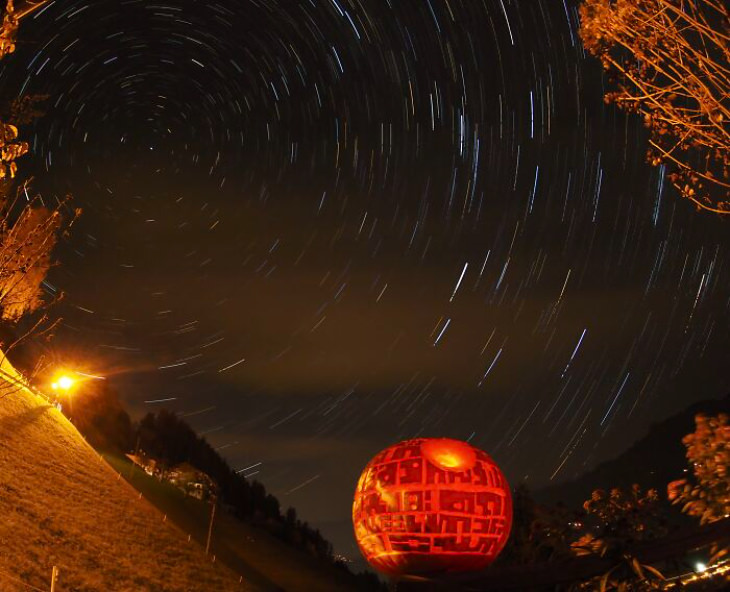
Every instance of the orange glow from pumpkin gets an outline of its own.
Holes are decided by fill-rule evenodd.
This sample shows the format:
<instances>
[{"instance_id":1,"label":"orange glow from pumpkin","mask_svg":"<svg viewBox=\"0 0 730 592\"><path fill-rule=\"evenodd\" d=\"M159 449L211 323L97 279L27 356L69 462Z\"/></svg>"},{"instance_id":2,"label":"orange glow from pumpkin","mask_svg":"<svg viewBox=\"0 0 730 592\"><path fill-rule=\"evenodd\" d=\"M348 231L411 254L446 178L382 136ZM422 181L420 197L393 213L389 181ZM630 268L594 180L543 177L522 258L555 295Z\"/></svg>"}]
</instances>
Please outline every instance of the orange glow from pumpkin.
<instances>
[{"instance_id":1,"label":"orange glow from pumpkin","mask_svg":"<svg viewBox=\"0 0 730 592\"><path fill-rule=\"evenodd\" d=\"M431 439L424 442L422 446L424 455L427 459L440 468L453 471L465 471L473 468L476 461L476 455L473 448L465 442L447 439Z\"/></svg>"},{"instance_id":2,"label":"orange glow from pumpkin","mask_svg":"<svg viewBox=\"0 0 730 592\"><path fill-rule=\"evenodd\" d=\"M443 438L407 440L379 452L365 468L358 482L353 507L353 523L357 542L363 555L374 568L391 575L433 575L453 572L481 570L494 561L505 545L511 528L512 516L512 502L508 483L494 461L484 452L465 442Z\"/></svg>"}]
</instances>

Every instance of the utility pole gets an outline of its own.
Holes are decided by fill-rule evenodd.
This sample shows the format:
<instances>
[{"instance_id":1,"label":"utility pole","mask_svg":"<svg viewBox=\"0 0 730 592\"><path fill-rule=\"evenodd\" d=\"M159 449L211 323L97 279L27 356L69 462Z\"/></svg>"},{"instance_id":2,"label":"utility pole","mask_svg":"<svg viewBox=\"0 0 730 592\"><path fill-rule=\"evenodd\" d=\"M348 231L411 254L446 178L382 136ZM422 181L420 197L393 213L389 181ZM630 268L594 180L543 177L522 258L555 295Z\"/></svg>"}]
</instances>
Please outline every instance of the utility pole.
<instances>
[{"instance_id":1,"label":"utility pole","mask_svg":"<svg viewBox=\"0 0 730 592\"><path fill-rule=\"evenodd\" d=\"M51 583L50 592L55 592L55 588L58 577L59 572L58 567L54 565L52 569Z\"/></svg>"},{"instance_id":2,"label":"utility pole","mask_svg":"<svg viewBox=\"0 0 730 592\"><path fill-rule=\"evenodd\" d=\"M213 497L212 507L209 525L207 537L206 548L205 552L207 556L209 553L212 535L213 526L217 503L217 499Z\"/></svg>"},{"instance_id":3,"label":"utility pole","mask_svg":"<svg viewBox=\"0 0 730 592\"><path fill-rule=\"evenodd\" d=\"M139 450L141 433L142 432L138 433L135 447L134 452L134 456L139 459ZM132 461L130 468L129 476L130 480L132 479L135 466L135 461Z\"/></svg>"}]
</instances>

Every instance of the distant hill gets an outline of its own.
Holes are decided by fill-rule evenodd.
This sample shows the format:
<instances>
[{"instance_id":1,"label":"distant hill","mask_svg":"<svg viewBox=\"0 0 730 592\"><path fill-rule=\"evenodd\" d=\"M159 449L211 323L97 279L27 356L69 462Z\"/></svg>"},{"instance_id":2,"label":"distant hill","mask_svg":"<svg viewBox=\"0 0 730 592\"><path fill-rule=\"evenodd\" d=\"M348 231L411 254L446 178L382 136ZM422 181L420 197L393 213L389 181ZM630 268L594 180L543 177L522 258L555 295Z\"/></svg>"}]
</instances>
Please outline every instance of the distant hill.
<instances>
[{"instance_id":1,"label":"distant hill","mask_svg":"<svg viewBox=\"0 0 730 592\"><path fill-rule=\"evenodd\" d=\"M667 484L672 481L683 477L687 468L686 450L681 441L684 436L694 431L695 427L694 416L699 413L715 415L721 412L730 413L730 394L723 399L703 401L692 405L679 413L651 426L647 434L615 459L602 463L579 478L542 489L535 492L535 498L542 503L551 504L562 502L571 507L579 508L595 489L626 488L637 482L643 488L655 488L665 495Z\"/></svg>"},{"instance_id":2,"label":"distant hill","mask_svg":"<svg viewBox=\"0 0 730 592\"><path fill-rule=\"evenodd\" d=\"M199 546L171 523L131 487L93 450L60 412L40 397L19 385L17 371L3 358L0 377L0 591L49 590L52 565L60 568L57 591L98 592L102 590L171 592L190 591L237 591L259 589L226 567L207 558Z\"/></svg>"}]
</instances>

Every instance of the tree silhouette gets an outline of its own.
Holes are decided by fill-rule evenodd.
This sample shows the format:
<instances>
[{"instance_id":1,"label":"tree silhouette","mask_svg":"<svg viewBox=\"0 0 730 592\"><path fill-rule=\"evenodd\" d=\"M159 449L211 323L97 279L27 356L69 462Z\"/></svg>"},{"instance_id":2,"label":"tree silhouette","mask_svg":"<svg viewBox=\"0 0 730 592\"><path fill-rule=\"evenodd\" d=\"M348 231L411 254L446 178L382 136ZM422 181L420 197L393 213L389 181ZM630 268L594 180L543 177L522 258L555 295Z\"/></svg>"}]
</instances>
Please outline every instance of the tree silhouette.
<instances>
[{"instance_id":1,"label":"tree silhouette","mask_svg":"<svg viewBox=\"0 0 730 592\"><path fill-rule=\"evenodd\" d=\"M509 540L494 565L525 565L548 561L556 561L569 558L573 555L571 545L583 523L584 513L579 511L573 511L562 504L547 506L535 502L528 488L523 482L514 488L512 493L513 507L513 520Z\"/></svg>"},{"instance_id":2,"label":"tree silhouette","mask_svg":"<svg viewBox=\"0 0 730 592\"><path fill-rule=\"evenodd\" d=\"M666 520L660 508L657 490L642 491L638 485L634 485L627 491L616 488L610 491L596 490L592 493L591 498L584 503L584 508L588 516L595 523L572 545L576 555L595 555L612 559L616 564L603 575L576 586L578 590L647 590L663 588L664 576L653 566L640 563L636 557L632 556L630 550L638 542L656 539L666 534L668 530Z\"/></svg>"},{"instance_id":3,"label":"tree silhouette","mask_svg":"<svg viewBox=\"0 0 730 592\"><path fill-rule=\"evenodd\" d=\"M94 381L81 383L74 394L59 394L58 399L62 402L64 411L68 412L72 421L76 427L95 448L109 452L124 454L133 447L132 426L131 419L121 404L117 391L106 381Z\"/></svg>"},{"instance_id":4,"label":"tree silhouette","mask_svg":"<svg viewBox=\"0 0 730 592\"><path fill-rule=\"evenodd\" d=\"M730 214L730 9L724 0L585 0L580 9L581 22L580 33L585 49L600 60L615 88L605 95L606 101L626 110L640 115L649 131L648 161L653 165L666 167L670 179L682 196L692 201L698 208L721 214Z\"/></svg>"}]
</instances>

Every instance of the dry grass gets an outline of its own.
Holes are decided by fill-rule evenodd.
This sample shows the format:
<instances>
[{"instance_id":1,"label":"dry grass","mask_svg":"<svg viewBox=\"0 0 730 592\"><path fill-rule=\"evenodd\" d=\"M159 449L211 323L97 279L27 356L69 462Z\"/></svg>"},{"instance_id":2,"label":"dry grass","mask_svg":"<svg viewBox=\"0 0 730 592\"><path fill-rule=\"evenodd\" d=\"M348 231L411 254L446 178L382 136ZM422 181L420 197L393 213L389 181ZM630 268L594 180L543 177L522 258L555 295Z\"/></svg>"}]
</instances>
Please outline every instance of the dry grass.
<instances>
[{"instance_id":1,"label":"dry grass","mask_svg":"<svg viewBox=\"0 0 730 592\"><path fill-rule=\"evenodd\" d=\"M60 567L57 592L224 591L254 590L251 584L239 584L239 576L218 563L212 564L197 545L168 521L110 468L84 440L60 412L32 393L0 380L0 591L7 592L49 588L52 565ZM14 373L5 360L1 370Z\"/></svg>"},{"instance_id":2,"label":"dry grass","mask_svg":"<svg viewBox=\"0 0 730 592\"><path fill-rule=\"evenodd\" d=\"M290 592L355 592L357 588L355 579L347 573L314 558L310 555L287 544L262 529L240 521L220 507L216 514L211 549L220 561L266 591L283 590ZM105 455L108 462L127 479L131 479L131 483L147 499L185 532L191 533L193 538L203 544L206 539L210 512L209 505L187 496L173 486L149 476L139 469L132 466L126 459Z\"/></svg>"}]
</instances>

